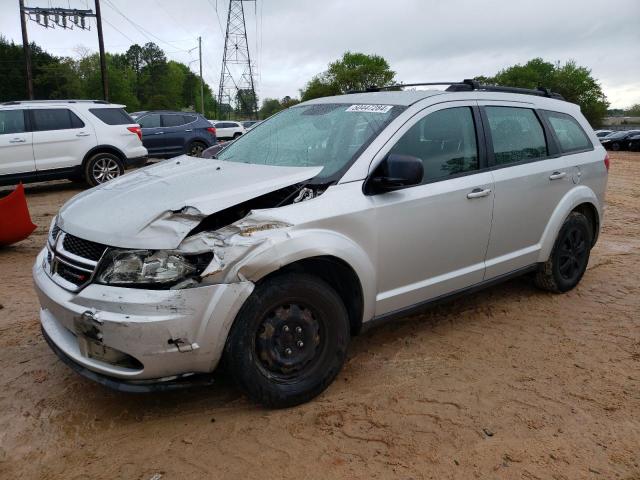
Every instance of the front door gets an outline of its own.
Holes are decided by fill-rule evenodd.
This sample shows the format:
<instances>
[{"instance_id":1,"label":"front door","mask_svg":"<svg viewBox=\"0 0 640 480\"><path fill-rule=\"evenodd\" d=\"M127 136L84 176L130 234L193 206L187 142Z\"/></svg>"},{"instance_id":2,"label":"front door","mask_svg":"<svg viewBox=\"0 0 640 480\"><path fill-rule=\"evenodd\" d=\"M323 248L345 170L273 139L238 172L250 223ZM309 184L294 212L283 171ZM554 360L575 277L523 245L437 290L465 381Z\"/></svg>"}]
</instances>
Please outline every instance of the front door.
<instances>
[{"instance_id":1,"label":"front door","mask_svg":"<svg viewBox=\"0 0 640 480\"><path fill-rule=\"evenodd\" d=\"M32 137L32 133L27 131L24 110L18 109L0 110L0 175L3 175L28 172L32 172L36 170L33 152Z\"/></svg>"},{"instance_id":2,"label":"front door","mask_svg":"<svg viewBox=\"0 0 640 480\"><path fill-rule=\"evenodd\" d=\"M370 197L376 212L378 238L377 269L379 273L376 315L384 315L465 288L482 281L484 274L484 261L490 233L493 198L493 182L491 173L484 168L483 136L479 127L480 119L475 103L461 102L451 102L429 107L400 129L387 152L418 157L423 161L424 171L423 184Z\"/></svg>"}]
</instances>

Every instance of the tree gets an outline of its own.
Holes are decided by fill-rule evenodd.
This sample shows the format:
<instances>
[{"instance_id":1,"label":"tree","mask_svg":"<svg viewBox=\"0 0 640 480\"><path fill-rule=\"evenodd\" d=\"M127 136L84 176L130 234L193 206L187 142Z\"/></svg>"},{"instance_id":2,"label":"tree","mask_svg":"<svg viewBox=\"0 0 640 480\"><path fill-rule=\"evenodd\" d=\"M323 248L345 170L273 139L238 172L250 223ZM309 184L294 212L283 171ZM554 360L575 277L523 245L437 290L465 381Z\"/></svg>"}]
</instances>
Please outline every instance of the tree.
<instances>
[{"instance_id":1,"label":"tree","mask_svg":"<svg viewBox=\"0 0 640 480\"><path fill-rule=\"evenodd\" d=\"M480 82L498 85L530 88L534 89L541 86L549 88L553 91L561 94L568 101L580 105L582 112L590 123L595 126L600 126L609 105L600 85L592 76L588 68L579 66L573 61L569 61L562 66L559 61L555 64L547 62L540 58L535 58L522 65L518 64L500 71L493 77L476 77Z\"/></svg>"},{"instance_id":2,"label":"tree","mask_svg":"<svg viewBox=\"0 0 640 480\"><path fill-rule=\"evenodd\" d=\"M640 116L640 103L632 106L626 111L626 114L630 116Z\"/></svg>"},{"instance_id":3,"label":"tree","mask_svg":"<svg viewBox=\"0 0 640 480\"><path fill-rule=\"evenodd\" d=\"M261 107L258 113L259 119L265 119L284 109L288 108L301 102L297 99L293 98L289 96L285 96L282 100L271 98L266 98L263 102Z\"/></svg>"},{"instance_id":4,"label":"tree","mask_svg":"<svg viewBox=\"0 0 640 480\"><path fill-rule=\"evenodd\" d=\"M327 71L312 78L301 92L301 97L303 101L321 97L345 93L352 90L364 90L368 88L386 86L394 83L395 72L391 70L387 61L382 56L350 52L348 51L338 60L329 64Z\"/></svg>"}]
</instances>

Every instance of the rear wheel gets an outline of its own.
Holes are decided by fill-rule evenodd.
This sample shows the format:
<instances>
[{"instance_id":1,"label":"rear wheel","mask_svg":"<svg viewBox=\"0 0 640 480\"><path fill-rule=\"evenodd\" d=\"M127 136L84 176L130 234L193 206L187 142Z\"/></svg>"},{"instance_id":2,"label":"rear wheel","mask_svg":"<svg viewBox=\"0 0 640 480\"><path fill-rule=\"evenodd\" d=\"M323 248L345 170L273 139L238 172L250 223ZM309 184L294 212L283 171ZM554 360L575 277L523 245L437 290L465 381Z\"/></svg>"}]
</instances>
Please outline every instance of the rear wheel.
<instances>
[{"instance_id":1,"label":"rear wheel","mask_svg":"<svg viewBox=\"0 0 640 480\"><path fill-rule=\"evenodd\" d=\"M350 337L348 316L345 307L337 293L327 284L313 276L302 274L286 274L272 278L257 286L237 316L228 338L225 350L225 363L232 376L252 400L267 406L279 408L293 406L310 400L323 391L334 379L344 363Z\"/></svg>"},{"instance_id":2,"label":"rear wheel","mask_svg":"<svg viewBox=\"0 0 640 480\"><path fill-rule=\"evenodd\" d=\"M590 223L582 213L572 212L565 221L558 235L549 259L544 263L536 274L535 281L536 285L543 289L557 293L562 293L572 289L579 283L586 269L588 263L593 236Z\"/></svg>"},{"instance_id":3,"label":"rear wheel","mask_svg":"<svg viewBox=\"0 0 640 480\"><path fill-rule=\"evenodd\" d=\"M621 147L620 143L618 142L614 142L613 144L612 142L611 149L614 151L619 151Z\"/></svg>"},{"instance_id":4,"label":"rear wheel","mask_svg":"<svg viewBox=\"0 0 640 480\"><path fill-rule=\"evenodd\" d=\"M197 157L201 157L203 152L207 147L207 145L203 143L198 141L194 141L189 145L188 150L188 155L190 156Z\"/></svg>"},{"instance_id":5,"label":"rear wheel","mask_svg":"<svg viewBox=\"0 0 640 480\"><path fill-rule=\"evenodd\" d=\"M242 135L240 132L236 132L235 134L234 132L233 138L236 139Z\"/></svg>"},{"instance_id":6,"label":"rear wheel","mask_svg":"<svg viewBox=\"0 0 640 480\"><path fill-rule=\"evenodd\" d=\"M117 156L110 153L97 153L90 158L86 163L84 169L84 179L89 185L94 186L104 183L117 177L124 173L124 166L122 162Z\"/></svg>"}]
</instances>

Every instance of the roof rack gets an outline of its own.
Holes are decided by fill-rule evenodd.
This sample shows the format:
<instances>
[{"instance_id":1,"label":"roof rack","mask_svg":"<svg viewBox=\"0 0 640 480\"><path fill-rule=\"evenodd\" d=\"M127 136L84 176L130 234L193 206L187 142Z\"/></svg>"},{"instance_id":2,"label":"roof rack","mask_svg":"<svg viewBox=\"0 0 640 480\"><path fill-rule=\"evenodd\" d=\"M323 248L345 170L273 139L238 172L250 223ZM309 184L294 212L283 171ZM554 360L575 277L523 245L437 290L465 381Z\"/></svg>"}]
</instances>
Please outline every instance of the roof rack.
<instances>
[{"instance_id":1,"label":"roof rack","mask_svg":"<svg viewBox=\"0 0 640 480\"><path fill-rule=\"evenodd\" d=\"M399 84L381 87L370 87L363 91L351 91L347 93L355 93L378 92L384 90L394 90L406 87L450 85L445 91L451 92L468 91L480 91L497 92L522 94L539 96L561 100L565 100L561 94L553 92L547 88L543 87L539 87L536 89L529 89L523 88L481 84L477 81L473 79L466 79L461 82L426 82L406 84Z\"/></svg>"},{"instance_id":2,"label":"roof rack","mask_svg":"<svg viewBox=\"0 0 640 480\"><path fill-rule=\"evenodd\" d=\"M68 100L62 99L57 100L32 100L10 101L1 103L1 105L16 105L32 103L85 103L106 104L110 104L110 102L103 100L96 100L74 99Z\"/></svg>"}]
</instances>

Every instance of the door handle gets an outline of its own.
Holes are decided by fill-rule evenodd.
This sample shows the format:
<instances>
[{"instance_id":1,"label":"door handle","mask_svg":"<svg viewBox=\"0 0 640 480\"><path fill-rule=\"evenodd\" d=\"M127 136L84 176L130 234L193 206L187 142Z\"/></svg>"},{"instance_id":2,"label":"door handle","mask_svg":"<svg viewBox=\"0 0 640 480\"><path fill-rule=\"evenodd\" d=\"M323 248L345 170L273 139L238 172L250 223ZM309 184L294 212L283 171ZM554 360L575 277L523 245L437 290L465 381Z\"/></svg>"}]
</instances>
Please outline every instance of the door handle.
<instances>
[{"instance_id":1,"label":"door handle","mask_svg":"<svg viewBox=\"0 0 640 480\"><path fill-rule=\"evenodd\" d=\"M164 132L156 132L153 134L157 135L164 134Z\"/></svg>"},{"instance_id":2,"label":"door handle","mask_svg":"<svg viewBox=\"0 0 640 480\"><path fill-rule=\"evenodd\" d=\"M78 137L83 137L90 136L90 133L82 132L80 132L75 135Z\"/></svg>"},{"instance_id":3,"label":"door handle","mask_svg":"<svg viewBox=\"0 0 640 480\"><path fill-rule=\"evenodd\" d=\"M25 143L26 141L26 139L16 138L12 138L14 139L9 140L9 143Z\"/></svg>"},{"instance_id":4,"label":"door handle","mask_svg":"<svg viewBox=\"0 0 640 480\"><path fill-rule=\"evenodd\" d=\"M564 178L566 176L566 172L560 172L556 171L551 174L549 178L551 180L555 180Z\"/></svg>"},{"instance_id":5,"label":"door handle","mask_svg":"<svg viewBox=\"0 0 640 480\"><path fill-rule=\"evenodd\" d=\"M194 130L192 129L186 129L185 132L191 132Z\"/></svg>"},{"instance_id":6,"label":"door handle","mask_svg":"<svg viewBox=\"0 0 640 480\"><path fill-rule=\"evenodd\" d=\"M467 199L472 199L484 197L488 196L491 192L491 189L486 189L476 188L467 194Z\"/></svg>"}]
</instances>

